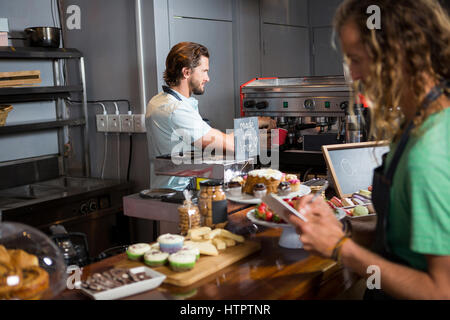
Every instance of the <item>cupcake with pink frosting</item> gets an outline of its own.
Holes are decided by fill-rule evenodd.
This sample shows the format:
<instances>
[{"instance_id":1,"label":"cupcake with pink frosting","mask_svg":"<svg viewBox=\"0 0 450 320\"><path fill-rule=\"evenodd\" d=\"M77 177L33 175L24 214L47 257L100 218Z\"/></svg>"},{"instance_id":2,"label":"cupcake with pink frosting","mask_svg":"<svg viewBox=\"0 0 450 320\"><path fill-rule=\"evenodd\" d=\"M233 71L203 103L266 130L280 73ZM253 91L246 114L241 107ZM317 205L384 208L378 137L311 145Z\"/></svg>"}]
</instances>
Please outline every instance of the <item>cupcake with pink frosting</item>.
<instances>
[{"instance_id":1,"label":"cupcake with pink frosting","mask_svg":"<svg viewBox=\"0 0 450 320\"><path fill-rule=\"evenodd\" d=\"M295 192L300 190L300 185L301 183L297 176L293 174L287 174L285 178L287 182L289 182L291 188L291 192Z\"/></svg>"}]
</instances>

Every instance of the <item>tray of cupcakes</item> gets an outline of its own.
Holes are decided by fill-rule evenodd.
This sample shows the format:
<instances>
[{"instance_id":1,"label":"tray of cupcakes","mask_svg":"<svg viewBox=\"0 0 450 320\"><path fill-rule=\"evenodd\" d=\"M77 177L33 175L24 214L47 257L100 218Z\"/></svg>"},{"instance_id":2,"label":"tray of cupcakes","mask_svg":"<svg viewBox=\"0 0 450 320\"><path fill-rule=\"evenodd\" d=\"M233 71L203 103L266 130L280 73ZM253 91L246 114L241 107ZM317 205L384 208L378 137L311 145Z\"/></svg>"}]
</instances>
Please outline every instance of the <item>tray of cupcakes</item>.
<instances>
[{"instance_id":1,"label":"tray of cupcakes","mask_svg":"<svg viewBox=\"0 0 450 320\"><path fill-rule=\"evenodd\" d=\"M164 234L159 236L156 243L138 243L129 246L126 251L127 259L121 262L118 266L123 267L129 267L146 266L166 276L164 282L179 286L187 286L239 260L260 249L260 243L256 241L251 241L246 239L241 235L235 234L223 228L213 228L205 226L189 229L187 235L183 236L176 234Z\"/></svg>"},{"instance_id":2,"label":"tray of cupcakes","mask_svg":"<svg viewBox=\"0 0 450 320\"><path fill-rule=\"evenodd\" d=\"M227 199L233 201L240 203L253 204L258 204L262 202L262 198L268 193L276 194L285 198L289 198L300 197L310 193L311 189L307 186L302 184L299 178L293 174L285 174L278 170L269 168L251 170L245 177L236 177L229 182L226 187L226 191Z\"/></svg>"}]
</instances>

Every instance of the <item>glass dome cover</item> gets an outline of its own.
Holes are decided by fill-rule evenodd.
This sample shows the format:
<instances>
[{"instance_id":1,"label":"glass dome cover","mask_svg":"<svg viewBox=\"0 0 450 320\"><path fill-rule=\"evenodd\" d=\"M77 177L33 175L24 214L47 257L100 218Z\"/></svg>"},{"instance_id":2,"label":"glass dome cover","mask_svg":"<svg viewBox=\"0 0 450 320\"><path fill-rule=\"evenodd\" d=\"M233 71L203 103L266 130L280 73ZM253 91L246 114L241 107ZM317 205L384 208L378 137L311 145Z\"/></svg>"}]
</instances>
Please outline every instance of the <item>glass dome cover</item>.
<instances>
[{"instance_id":1,"label":"glass dome cover","mask_svg":"<svg viewBox=\"0 0 450 320\"><path fill-rule=\"evenodd\" d=\"M36 256L38 260L39 267L45 270L48 274L49 281L48 288L40 293L38 299L51 299L57 295L66 288L66 267L62 253L52 240L42 232L37 229L30 226L19 223L11 222L4 222L0 224L0 245L4 246L7 250L20 249L29 254ZM13 296L12 299L17 298Z\"/></svg>"}]
</instances>

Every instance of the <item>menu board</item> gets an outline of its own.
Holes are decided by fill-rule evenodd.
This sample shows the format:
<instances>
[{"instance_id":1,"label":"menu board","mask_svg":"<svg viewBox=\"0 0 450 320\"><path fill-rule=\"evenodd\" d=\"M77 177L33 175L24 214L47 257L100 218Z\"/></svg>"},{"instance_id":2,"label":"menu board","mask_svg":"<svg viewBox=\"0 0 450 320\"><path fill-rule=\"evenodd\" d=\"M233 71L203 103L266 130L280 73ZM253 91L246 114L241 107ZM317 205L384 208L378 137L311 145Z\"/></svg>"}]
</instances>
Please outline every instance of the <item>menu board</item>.
<instances>
[{"instance_id":1,"label":"menu board","mask_svg":"<svg viewBox=\"0 0 450 320\"><path fill-rule=\"evenodd\" d=\"M332 177L335 187L337 193L340 198L344 197L348 197L362 189L367 189L372 183L374 169L382 164L382 155L389 151L389 147L386 142L379 143L375 142L364 142L360 143L354 143L322 146L324 156L329 171Z\"/></svg>"},{"instance_id":2,"label":"menu board","mask_svg":"<svg viewBox=\"0 0 450 320\"><path fill-rule=\"evenodd\" d=\"M234 130L235 152L235 160L244 160L257 157L259 154L259 134L258 117L247 117L241 118L234 119Z\"/></svg>"}]
</instances>

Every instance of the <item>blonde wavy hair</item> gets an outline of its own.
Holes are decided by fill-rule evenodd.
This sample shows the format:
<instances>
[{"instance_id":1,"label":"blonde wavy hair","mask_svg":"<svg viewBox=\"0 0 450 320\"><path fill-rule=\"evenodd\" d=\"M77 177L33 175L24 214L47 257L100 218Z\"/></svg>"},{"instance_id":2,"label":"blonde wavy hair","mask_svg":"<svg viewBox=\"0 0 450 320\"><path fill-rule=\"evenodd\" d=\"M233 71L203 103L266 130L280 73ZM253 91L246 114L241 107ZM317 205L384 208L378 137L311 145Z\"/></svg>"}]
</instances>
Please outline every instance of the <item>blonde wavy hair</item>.
<instances>
[{"instance_id":1,"label":"blonde wavy hair","mask_svg":"<svg viewBox=\"0 0 450 320\"><path fill-rule=\"evenodd\" d=\"M371 119L370 138L378 140L384 139L395 140L401 133L404 116L399 107L402 96L406 90L411 94L410 98L413 103L410 107L417 111L427 93L424 84L431 79L436 84L441 81L450 78L450 20L448 15L436 0L345 0L339 7L334 18L334 35L338 34L343 25L352 21L357 27L362 41L372 62L369 68L368 78L364 82L364 86L358 81L354 81L353 85L356 94L361 93L371 101L370 113ZM369 29L366 24L370 14L366 13L367 8L372 5L376 5L380 8L381 18L381 29ZM449 107L435 102L415 117L414 122L418 128L429 115ZM448 98L450 93L447 87L445 93Z\"/></svg>"}]
</instances>

